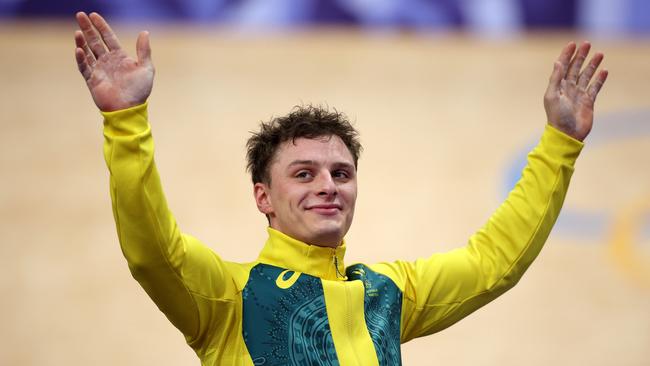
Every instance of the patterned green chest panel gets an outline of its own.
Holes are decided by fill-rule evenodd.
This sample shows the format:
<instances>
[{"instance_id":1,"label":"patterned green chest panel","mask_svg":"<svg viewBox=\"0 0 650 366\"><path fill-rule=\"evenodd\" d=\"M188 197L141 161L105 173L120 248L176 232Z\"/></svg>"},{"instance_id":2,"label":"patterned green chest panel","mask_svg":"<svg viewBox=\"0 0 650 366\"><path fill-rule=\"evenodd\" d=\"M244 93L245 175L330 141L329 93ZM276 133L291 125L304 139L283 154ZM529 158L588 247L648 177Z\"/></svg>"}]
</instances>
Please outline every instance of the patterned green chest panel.
<instances>
[{"instance_id":1,"label":"patterned green chest panel","mask_svg":"<svg viewBox=\"0 0 650 366\"><path fill-rule=\"evenodd\" d=\"M323 290L320 279L308 275L296 273L266 264L259 264L252 268L248 281L243 291L243 321L242 328L244 340L255 365L314 365L320 366L339 365L336 355L326 311Z\"/></svg>"},{"instance_id":2,"label":"patterned green chest panel","mask_svg":"<svg viewBox=\"0 0 650 366\"><path fill-rule=\"evenodd\" d=\"M363 264L357 264L346 268L346 274L349 280L362 280L365 288L364 305L364 313L367 327L374 345L380 366L388 366L401 365L400 338L400 326L402 302L402 293L393 281L388 277L373 271Z\"/></svg>"}]
</instances>

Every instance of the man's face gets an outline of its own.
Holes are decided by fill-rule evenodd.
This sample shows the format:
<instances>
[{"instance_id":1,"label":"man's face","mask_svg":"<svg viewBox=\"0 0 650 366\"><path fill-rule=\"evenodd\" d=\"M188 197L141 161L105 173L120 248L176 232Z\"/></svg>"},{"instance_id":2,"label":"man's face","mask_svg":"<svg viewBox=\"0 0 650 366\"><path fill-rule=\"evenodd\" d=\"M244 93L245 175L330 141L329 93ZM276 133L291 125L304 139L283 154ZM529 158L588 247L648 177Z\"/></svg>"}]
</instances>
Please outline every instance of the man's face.
<instances>
[{"instance_id":1,"label":"man's face","mask_svg":"<svg viewBox=\"0 0 650 366\"><path fill-rule=\"evenodd\" d=\"M353 218L357 191L356 171L352 155L341 139L337 136L313 138L299 138L294 141L289 140L280 145L270 165L271 184L255 183L255 196L259 210L269 216L271 227L308 244L334 247L339 245L350 226Z\"/></svg>"}]
</instances>

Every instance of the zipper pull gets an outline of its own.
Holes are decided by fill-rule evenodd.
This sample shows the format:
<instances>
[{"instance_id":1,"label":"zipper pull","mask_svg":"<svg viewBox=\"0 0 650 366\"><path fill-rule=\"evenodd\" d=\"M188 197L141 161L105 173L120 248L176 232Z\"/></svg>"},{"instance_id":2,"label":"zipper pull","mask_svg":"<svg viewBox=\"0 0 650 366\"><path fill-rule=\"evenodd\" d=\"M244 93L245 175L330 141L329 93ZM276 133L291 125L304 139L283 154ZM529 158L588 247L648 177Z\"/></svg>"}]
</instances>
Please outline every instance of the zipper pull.
<instances>
[{"instance_id":1,"label":"zipper pull","mask_svg":"<svg viewBox=\"0 0 650 366\"><path fill-rule=\"evenodd\" d=\"M333 258L334 256L334 263L336 271L336 274L337 278L342 278L346 279L347 277L340 272L338 264L338 259L335 253L334 252Z\"/></svg>"}]
</instances>

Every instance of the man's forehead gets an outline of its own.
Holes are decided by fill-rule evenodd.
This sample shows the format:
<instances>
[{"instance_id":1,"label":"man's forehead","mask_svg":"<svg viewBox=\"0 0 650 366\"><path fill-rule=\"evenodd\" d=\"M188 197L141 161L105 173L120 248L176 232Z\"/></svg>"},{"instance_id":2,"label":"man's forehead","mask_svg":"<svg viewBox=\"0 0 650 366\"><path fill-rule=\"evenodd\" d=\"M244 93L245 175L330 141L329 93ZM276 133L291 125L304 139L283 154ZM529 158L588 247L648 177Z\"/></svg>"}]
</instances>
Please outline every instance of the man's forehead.
<instances>
[{"instance_id":1,"label":"man's forehead","mask_svg":"<svg viewBox=\"0 0 650 366\"><path fill-rule=\"evenodd\" d=\"M273 161L274 163L281 162L283 166L298 162L310 163L315 164L325 161L335 160L341 163L348 163L353 164L353 158L351 153L341 138L335 135L329 136L321 136L314 138L307 138L303 137L283 142L276 151Z\"/></svg>"}]
</instances>

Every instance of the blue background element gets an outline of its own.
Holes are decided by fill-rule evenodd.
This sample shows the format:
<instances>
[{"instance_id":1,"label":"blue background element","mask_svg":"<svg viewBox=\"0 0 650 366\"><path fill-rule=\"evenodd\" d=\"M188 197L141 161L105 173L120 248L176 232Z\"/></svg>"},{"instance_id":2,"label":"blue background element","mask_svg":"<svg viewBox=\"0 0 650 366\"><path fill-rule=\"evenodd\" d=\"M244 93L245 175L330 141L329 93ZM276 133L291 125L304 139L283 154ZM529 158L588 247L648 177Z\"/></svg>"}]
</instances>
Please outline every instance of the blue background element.
<instances>
[{"instance_id":1,"label":"blue background element","mask_svg":"<svg viewBox=\"0 0 650 366\"><path fill-rule=\"evenodd\" d=\"M578 28L605 32L650 33L650 2L646 0L495 0L488 2L482 0L220 0L70 0L60 1L38 0L1 0L0 5L0 18L61 17L68 18L77 11L97 11L114 20L141 21L147 20L216 23L250 28L289 27L329 24L404 29L476 29L482 34L486 32L513 31L518 29L559 28L563 29Z\"/></svg>"},{"instance_id":2,"label":"blue background element","mask_svg":"<svg viewBox=\"0 0 650 366\"><path fill-rule=\"evenodd\" d=\"M643 136L650 138L650 110L629 110L618 113L605 115L596 121L597 126L587 139L586 146L592 149L611 143L619 143L623 140ZM565 235L585 237L597 239L605 237L613 219L614 213L607 209L597 210L585 210L565 204L556 223L554 230ZM503 187L501 194L504 199L521 177L521 172L526 165L527 154L537 145L537 139L527 144L525 148L515 154L516 156L506 169ZM650 217L647 218L641 231L641 238L650 238Z\"/></svg>"}]
</instances>

